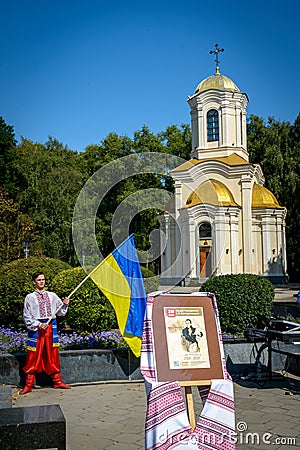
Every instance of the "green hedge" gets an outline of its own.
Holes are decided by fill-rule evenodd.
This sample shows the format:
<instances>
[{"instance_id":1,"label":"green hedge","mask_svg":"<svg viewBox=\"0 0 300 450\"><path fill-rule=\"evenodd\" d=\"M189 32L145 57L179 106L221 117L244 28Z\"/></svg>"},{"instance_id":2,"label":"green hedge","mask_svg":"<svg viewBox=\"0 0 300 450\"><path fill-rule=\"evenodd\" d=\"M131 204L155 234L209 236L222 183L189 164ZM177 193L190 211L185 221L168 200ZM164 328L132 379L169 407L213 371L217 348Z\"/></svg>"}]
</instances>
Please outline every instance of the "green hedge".
<instances>
[{"instance_id":1,"label":"green hedge","mask_svg":"<svg viewBox=\"0 0 300 450\"><path fill-rule=\"evenodd\" d=\"M66 318L67 324L75 331L79 333L92 333L111 330L118 327L114 310L110 302L91 279L87 279L82 285L74 294L70 299L70 304ZM56 292L58 296L62 299L70 294L82 280L86 277L86 272L80 267L78 267L60 272L52 281L50 287L52 291Z\"/></svg>"},{"instance_id":2,"label":"green hedge","mask_svg":"<svg viewBox=\"0 0 300 450\"><path fill-rule=\"evenodd\" d=\"M71 267L70 265L59 260L45 257L28 257L30 258L18 259L1 267L0 272L0 321L2 325L13 327L24 327L23 314L23 308L25 296L34 290L32 282L32 274L38 271L43 271L48 285L55 276L61 271Z\"/></svg>"},{"instance_id":3,"label":"green hedge","mask_svg":"<svg viewBox=\"0 0 300 450\"><path fill-rule=\"evenodd\" d=\"M270 281L262 276L251 274L238 274L236 275L225 275L217 276L207 281L201 286L200 290L204 292L210 292L216 295L222 331L230 333L237 333L242 332L249 327L261 327L263 322L271 316L273 307L274 293L274 287Z\"/></svg>"}]
</instances>

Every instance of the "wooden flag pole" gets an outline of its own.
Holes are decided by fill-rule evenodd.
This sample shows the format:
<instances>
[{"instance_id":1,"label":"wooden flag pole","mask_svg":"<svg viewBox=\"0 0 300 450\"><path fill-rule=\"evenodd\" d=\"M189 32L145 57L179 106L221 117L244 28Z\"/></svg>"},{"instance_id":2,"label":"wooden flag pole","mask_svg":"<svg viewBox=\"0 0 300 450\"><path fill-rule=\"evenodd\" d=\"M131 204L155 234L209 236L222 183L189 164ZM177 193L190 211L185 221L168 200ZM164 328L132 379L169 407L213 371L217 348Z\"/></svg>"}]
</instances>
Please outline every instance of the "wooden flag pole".
<instances>
[{"instance_id":1,"label":"wooden flag pole","mask_svg":"<svg viewBox=\"0 0 300 450\"><path fill-rule=\"evenodd\" d=\"M90 276L92 272L88 274L77 286L69 295L67 298L70 298L82 285ZM48 325L62 307L64 304L63 302L58 309L54 312L47 322L47 326Z\"/></svg>"}]
</instances>

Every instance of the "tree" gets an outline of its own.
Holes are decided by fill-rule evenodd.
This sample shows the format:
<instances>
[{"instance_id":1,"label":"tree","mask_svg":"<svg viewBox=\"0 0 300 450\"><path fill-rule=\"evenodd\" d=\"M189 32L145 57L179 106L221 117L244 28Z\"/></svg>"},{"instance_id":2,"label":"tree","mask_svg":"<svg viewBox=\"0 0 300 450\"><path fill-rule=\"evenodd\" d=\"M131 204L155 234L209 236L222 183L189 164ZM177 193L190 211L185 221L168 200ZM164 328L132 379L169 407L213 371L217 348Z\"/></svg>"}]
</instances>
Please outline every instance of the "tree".
<instances>
[{"instance_id":1,"label":"tree","mask_svg":"<svg viewBox=\"0 0 300 450\"><path fill-rule=\"evenodd\" d=\"M82 168L86 175L86 178L88 178L94 174L95 172L108 163L128 155L132 153L133 144L130 138L126 136L119 136L115 133L109 133L107 137L99 144L95 144L87 146L84 152L79 155L82 162Z\"/></svg>"},{"instance_id":2,"label":"tree","mask_svg":"<svg viewBox=\"0 0 300 450\"><path fill-rule=\"evenodd\" d=\"M138 200L131 197L131 201L124 213L114 225L113 234L114 242L112 238L111 224L118 206L128 197L137 192L150 187L162 188L161 175L153 173L148 173L144 174L143 170L135 175L127 177L127 173L126 160L122 158L139 153L156 152L164 152L164 147L159 136L155 136L145 125L140 131L135 132L133 141L125 136L119 136L115 133L111 133L97 146L95 145L87 147L86 152L81 155L88 167L91 175L111 162L115 162L112 170L116 171L120 174L124 173L124 177L121 176L121 181L110 186L113 175L103 171L101 177L95 189L101 190L100 182L104 186L109 186L109 190L101 202L101 206L98 211L96 222L96 235L98 244L105 256L112 251L116 242L120 241L123 232L130 222L130 232L135 232L136 240L142 248L146 250L149 245L148 241L144 235L153 229L153 226L158 228L157 215L157 211L149 209L142 211L143 205L137 205ZM130 160L130 164L135 164L134 160ZM90 169L91 167L95 172L91 173ZM135 214L136 210L140 213Z\"/></svg>"},{"instance_id":3,"label":"tree","mask_svg":"<svg viewBox=\"0 0 300 450\"><path fill-rule=\"evenodd\" d=\"M176 125L172 125L167 127L165 132L160 133L160 136L167 152L177 156L179 156L189 161L192 145L192 138L191 129L188 124L181 124L180 130Z\"/></svg>"},{"instance_id":4,"label":"tree","mask_svg":"<svg viewBox=\"0 0 300 450\"><path fill-rule=\"evenodd\" d=\"M11 159L12 159L11 151L16 145L16 141L13 127L7 124L6 123L2 116L0 116L0 186L4 186L8 183L10 168Z\"/></svg>"},{"instance_id":5,"label":"tree","mask_svg":"<svg viewBox=\"0 0 300 450\"><path fill-rule=\"evenodd\" d=\"M14 149L13 174L12 173L13 192L21 211L29 215L35 222L40 235L44 253L48 256L71 262L74 257L74 252L72 242L72 215L77 196L83 184L83 175L80 169L78 154L70 150L55 139L51 138L43 145L23 139L20 145Z\"/></svg>"},{"instance_id":6,"label":"tree","mask_svg":"<svg viewBox=\"0 0 300 450\"><path fill-rule=\"evenodd\" d=\"M300 182L300 148L299 139L300 117L299 115L293 127L289 122L280 122L270 117L266 123L262 118L252 115L249 120L248 125L248 148L251 162L260 164L264 173L266 187L274 193L280 204L286 206L287 210L286 227L287 246L288 272L291 280L299 281L300 241L299 221L300 215L300 200L299 196Z\"/></svg>"},{"instance_id":7,"label":"tree","mask_svg":"<svg viewBox=\"0 0 300 450\"><path fill-rule=\"evenodd\" d=\"M30 239L31 245L31 254L36 255L41 254L41 249L34 221L27 215L19 211L17 206L9 196L5 189L0 187L0 265L7 263L16 259L21 258L22 252L22 241L25 239Z\"/></svg>"},{"instance_id":8,"label":"tree","mask_svg":"<svg viewBox=\"0 0 300 450\"><path fill-rule=\"evenodd\" d=\"M300 219L300 198L299 194L300 190L300 113L295 121L294 125L292 127L292 148L294 149L293 154L293 169L295 176L293 187L293 196L289 202L290 208L288 215L288 237L287 241L289 253L289 274L292 281L300 281L300 229L299 225Z\"/></svg>"},{"instance_id":9,"label":"tree","mask_svg":"<svg viewBox=\"0 0 300 450\"><path fill-rule=\"evenodd\" d=\"M112 251L116 243L122 242L122 235L130 223L130 232L135 232L135 239L140 249L145 251L145 259L150 245L148 237L153 230L160 227L157 218L158 208L144 208L146 204L145 195L137 196L137 192L144 193L148 188L172 191L173 187L171 178L159 172L153 163L153 171L144 172L143 167L149 167L150 159L148 155L156 152L174 155L185 155L188 159L191 143L191 134L189 125L181 125L181 130L175 126L168 127L167 132L154 135L145 124L141 130L136 131L132 140L125 136L119 136L115 133L111 133L98 145L88 146L80 156L86 175L91 177L89 184L91 188L91 198L85 197L82 205L82 209L92 206L92 196L109 186L108 192L101 201L95 222L95 227L97 242L105 256ZM116 184L112 183L115 174L101 170L101 177L97 177L98 170L106 168L111 161L115 163L112 170L121 176L124 171L124 177L120 177L121 181ZM120 204L127 204L123 212L114 223L112 234L111 226L117 209ZM131 172L127 165L125 157L139 155L138 160L129 159L133 174L136 170L136 174L127 178L127 174ZM78 230L80 236L88 250L88 243L85 235ZM93 178L95 183L93 189Z\"/></svg>"}]
</instances>

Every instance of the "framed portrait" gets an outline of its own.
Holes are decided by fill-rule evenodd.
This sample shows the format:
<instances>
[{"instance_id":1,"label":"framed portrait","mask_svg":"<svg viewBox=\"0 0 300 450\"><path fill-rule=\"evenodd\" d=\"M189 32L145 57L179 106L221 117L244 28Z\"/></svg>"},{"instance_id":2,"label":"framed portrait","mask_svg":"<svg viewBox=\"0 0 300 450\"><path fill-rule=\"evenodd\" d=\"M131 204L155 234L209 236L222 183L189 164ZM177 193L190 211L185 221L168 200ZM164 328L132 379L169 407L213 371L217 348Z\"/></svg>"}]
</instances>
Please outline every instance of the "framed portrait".
<instances>
[{"instance_id":1,"label":"framed portrait","mask_svg":"<svg viewBox=\"0 0 300 450\"><path fill-rule=\"evenodd\" d=\"M180 381L184 385L209 384L212 379L224 379L223 367L216 318L211 297L198 294L162 294L154 298L152 318L154 353L158 381Z\"/></svg>"}]
</instances>

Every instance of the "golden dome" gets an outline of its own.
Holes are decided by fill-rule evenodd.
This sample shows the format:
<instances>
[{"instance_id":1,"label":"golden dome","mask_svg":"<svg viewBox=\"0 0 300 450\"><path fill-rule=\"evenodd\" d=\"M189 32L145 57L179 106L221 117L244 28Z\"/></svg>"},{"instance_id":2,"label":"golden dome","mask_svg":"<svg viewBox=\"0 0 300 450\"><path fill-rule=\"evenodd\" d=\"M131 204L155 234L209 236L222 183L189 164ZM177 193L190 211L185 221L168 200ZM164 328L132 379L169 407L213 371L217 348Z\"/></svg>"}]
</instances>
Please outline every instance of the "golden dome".
<instances>
[{"instance_id":1,"label":"golden dome","mask_svg":"<svg viewBox=\"0 0 300 450\"><path fill-rule=\"evenodd\" d=\"M197 87L194 94L198 94L205 91L213 89L222 90L220 91L240 92L239 88L237 86L231 79L226 76L216 72L215 74L203 80Z\"/></svg>"},{"instance_id":2,"label":"golden dome","mask_svg":"<svg viewBox=\"0 0 300 450\"><path fill-rule=\"evenodd\" d=\"M284 209L284 207L280 206L276 198L273 193L263 186L256 183L253 185L252 196L252 208L265 208Z\"/></svg>"},{"instance_id":3,"label":"golden dome","mask_svg":"<svg viewBox=\"0 0 300 450\"><path fill-rule=\"evenodd\" d=\"M233 196L227 187L222 183L218 181L214 180L210 180L203 183L194 191L190 194L186 202L186 207L189 208L201 204L209 204L217 206L239 206L234 200Z\"/></svg>"}]
</instances>

